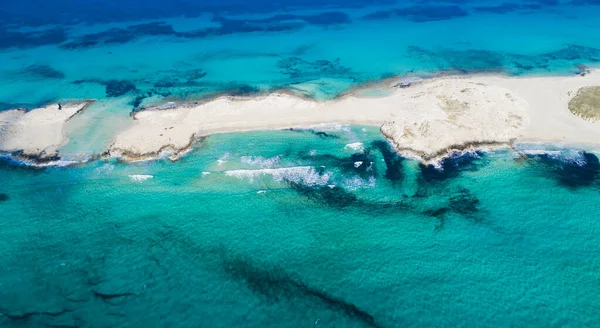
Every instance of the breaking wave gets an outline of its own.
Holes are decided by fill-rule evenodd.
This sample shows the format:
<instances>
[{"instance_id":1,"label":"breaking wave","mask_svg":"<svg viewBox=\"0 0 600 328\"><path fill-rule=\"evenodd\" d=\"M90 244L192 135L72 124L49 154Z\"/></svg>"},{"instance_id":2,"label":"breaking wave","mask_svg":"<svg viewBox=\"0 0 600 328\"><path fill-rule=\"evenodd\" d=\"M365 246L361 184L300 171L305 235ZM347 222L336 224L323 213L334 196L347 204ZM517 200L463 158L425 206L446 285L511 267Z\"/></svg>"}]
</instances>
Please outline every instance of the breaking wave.
<instances>
[{"instance_id":1,"label":"breaking wave","mask_svg":"<svg viewBox=\"0 0 600 328\"><path fill-rule=\"evenodd\" d=\"M245 179L253 182L256 178L268 175L272 176L273 180L277 182L286 181L297 183L301 183L308 186L322 186L328 183L330 176L328 173L319 173L313 166L297 166L299 167L275 168L251 170L236 170L224 171L225 175L241 179Z\"/></svg>"}]
</instances>

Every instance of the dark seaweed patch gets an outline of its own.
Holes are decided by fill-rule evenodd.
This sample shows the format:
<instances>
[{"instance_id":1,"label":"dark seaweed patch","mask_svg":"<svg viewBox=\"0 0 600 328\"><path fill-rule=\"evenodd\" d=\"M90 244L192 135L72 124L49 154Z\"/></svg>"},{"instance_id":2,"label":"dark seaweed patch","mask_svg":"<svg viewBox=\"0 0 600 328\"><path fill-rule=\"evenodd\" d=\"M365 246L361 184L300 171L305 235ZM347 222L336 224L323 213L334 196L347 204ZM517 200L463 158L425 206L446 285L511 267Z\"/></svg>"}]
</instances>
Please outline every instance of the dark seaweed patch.
<instances>
[{"instance_id":1,"label":"dark seaweed patch","mask_svg":"<svg viewBox=\"0 0 600 328\"><path fill-rule=\"evenodd\" d=\"M475 222L480 222L484 220L481 217L476 215L479 210L480 201L476 196L467 189L462 187L457 191L452 193L448 200L448 205L443 207L433 209L429 209L423 212L422 214L432 217L438 220L438 223L435 228L436 231L442 230L446 222L446 214L453 212L459 214L461 217L469 219ZM442 192L442 190L437 190L437 193Z\"/></svg>"},{"instance_id":2,"label":"dark seaweed patch","mask_svg":"<svg viewBox=\"0 0 600 328\"><path fill-rule=\"evenodd\" d=\"M25 32L5 29L0 22L0 49L6 49L11 47L24 48L56 44L64 42L67 38L65 30L61 28L47 29L49 30L30 32ZM7 16L3 14L3 20Z\"/></svg>"},{"instance_id":3,"label":"dark seaweed patch","mask_svg":"<svg viewBox=\"0 0 600 328\"><path fill-rule=\"evenodd\" d=\"M446 157L441 160L438 167L431 165L418 164L422 175L419 178L427 182L441 181L458 176L463 171L472 171L477 170L477 165L478 161L481 157L482 153L477 151L478 152L454 153Z\"/></svg>"},{"instance_id":4,"label":"dark seaweed patch","mask_svg":"<svg viewBox=\"0 0 600 328\"><path fill-rule=\"evenodd\" d=\"M330 138L337 139L340 137L339 136L325 132L312 129L303 129L293 128L289 128L288 131L299 132L306 132L311 133L321 138Z\"/></svg>"},{"instance_id":5,"label":"dark seaweed patch","mask_svg":"<svg viewBox=\"0 0 600 328\"><path fill-rule=\"evenodd\" d=\"M324 76L335 77L346 77L351 71L350 69L340 64L340 60L339 58L332 61L328 60L317 60L313 62L306 61L297 57L287 57L277 62L277 66L282 74L288 75L291 78L307 78L312 76L316 76L320 77Z\"/></svg>"},{"instance_id":6,"label":"dark seaweed patch","mask_svg":"<svg viewBox=\"0 0 600 328\"><path fill-rule=\"evenodd\" d=\"M5 193L0 193L0 202L4 202L8 200L9 199L9 195Z\"/></svg>"},{"instance_id":7,"label":"dark seaweed patch","mask_svg":"<svg viewBox=\"0 0 600 328\"><path fill-rule=\"evenodd\" d=\"M118 97L124 95L128 93L137 91L136 86L132 82L125 80L110 80L105 82L105 92L108 97Z\"/></svg>"},{"instance_id":8,"label":"dark seaweed patch","mask_svg":"<svg viewBox=\"0 0 600 328\"><path fill-rule=\"evenodd\" d=\"M126 43L140 37L145 36L172 35L177 35L172 26L162 22L153 22L151 23L133 25L123 28L112 28L108 30L100 32L87 34L82 36L75 40L61 45L60 47L64 49L74 49L94 46L100 44L121 44Z\"/></svg>"},{"instance_id":9,"label":"dark seaweed patch","mask_svg":"<svg viewBox=\"0 0 600 328\"><path fill-rule=\"evenodd\" d=\"M264 296L271 300L278 301L288 301L296 299L305 300L324 305L329 309L340 313L348 317L362 322L372 327L377 327L376 320L372 315L352 303L329 294L325 291L319 288L313 287L303 282L297 277L293 277L287 274L284 270L273 267L269 267L263 264L257 265L250 260L245 258L238 257L233 259L224 261L223 266L225 273L238 280L244 281L250 290L256 293Z\"/></svg>"},{"instance_id":10,"label":"dark seaweed patch","mask_svg":"<svg viewBox=\"0 0 600 328\"><path fill-rule=\"evenodd\" d=\"M563 186L571 188L576 188L590 186L600 178L600 162L597 156L587 152L583 152L581 161L558 159L547 154L533 155L529 155L530 158L533 158L543 165L549 168L552 176Z\"/></svg>"},{"instance_id":11,"label":"dark seaweed patch","mask_svg":"<svg viewBox=\"0 0 600 328\"><path fill-rule=\"evenodd\" d=\"M375 173L374 166L375 161L375 157L371 155L370 150L366 149L363 153L355 153L350 156L348 160L344 160L341 164L342 169L347 172L352 172L358 175L363 178L369 177Z\"/></svg>"},{"instance_id":12,"label":"dark seaweed patch","mask_svg":"<svg viewBox=\"0 0 600 328\"><path fill-rule=\"evenodd\" d=\"M437 5L435 6L419 5L405 8L386 10L381 10L363 16L362 19L367 20L382 20L397 17L403 18L415 22L422 22L446 20L468 16L468 12L456 5Z\"/></svg>"},{"instance_id":13,"label":"dark seaweed patch","mask_svg":"<svg viewBox=\"0 0 600 328\"><path fill-rule=\"evenodd\" d=\"M113 28L100 32L87 34L67 43L63 43L60 47L64 49L74 49L95 46L99 44L122 44L146 36L169 36L192 39L241 33L262 32L277 32L301 29L306 25L326 26L343 24L350 22L349 16L342 12L326 12L312 15L295 15L289 14L272 16L264 19L232 19L217 15L213 15L213 21L219 23L221 26L182 32L175 31L172 25L162 22L155 22L133 25L122 28Z\"/></svg>"},{"instance_id":14,"label":"dark seaweed patch","mask_svg":"<svg viewBox=\"0 0 600 328\"><path fill-rule=\"evenodd\" d=\"M403 158L398 155L392 148L388 142L383 141L379 140L372 143L372 147L379 149L383 157L386 167L385 177L392 182L396 182L400 181L404 178L403 167Z\"/></svg>"},{"instance_id":15,"label":"dark seaweed patch","mask_svg":"<svg viewBox=\"0 0 600 328\"><path fill-rule=\"evenodd\" d=\"M526 8L520 4L516 3L503 3L498 5L492 6L485 6L475 7L475 10L479 12L485 12L499 14L503 14L512 12L520 10L524 8ZM529 9L533 9L530 6Z\"/></svg>"},{"instance_id":16,"label":"dark seaweed patch","mask_svg":"<svg viewBox=\"0 0 600 328\"><path fill-rule=\"evenodd\" d=\"M309 186L302 184L288 181L290 187L301 195L314 202L322 205L340 209L353 209L368 212L370 216L374 217L379 214L400 211L404 211L410 208L408 204L402 201L388 202L367 201L359 198L354 194L340 187L334 186Z\"/></svg>"},{"instance_id":17,"label":"dark seaweed patch","mask_svg":"<svg viewBox=\"0 0 600 328\"><path fill-rule=\"evenodd\" d=\"M65 74L59 71L48 65L34 64L35 65L30 65L19 71L18 71L17 75L22 78L27 79L36 79L34 80L43 79L61 79L65 78Z\"/></svg>"},{"instance_id":18,"label":"dark seaweed patch","mask_svg":"<svg viewBox=\"0 0 600 328\"><path fill-rule=\"evenodd\" d=\"M298 154L298 157L302 159L309 160L314 163L318 163L320 165L331 167L339 167L343 173L357 175L362 178L366 178L375 175L376 173L375 157L371 154L370 149L366 149L363 153L355 153L346 158L342 158L329 154L318 154L312 155L304 153ZM361 165L357 165L359 161Z\"/></svg>"},{"instance_id":19,"label":"dark seaweed patch","mask_svg":"<svg viewBox=\"0 0 600 328\"><path fill-rule=\"evenodd\" d=\"M479 199L472 193L468 189L464 188L460 188L460 189L457 193L452 195L449 199L450 209L455 212L464 215L471 215L479 211L478 207L480 203Z\"/></svg>"},{"instance_id":20,"label":"dark seaweed patch","mask_svg":"<svg viewBox=\"0 0 600 328\"><path fill-rule=\"evenodd\" d=\"M558 50L537 55L525 55L476 49L457 50L451 49L442 49L434 51L428 50L418 46L408 46L407 53L418 60L432 64L439 70L452 70L462 73L495 72L506 70L514 75L519 75L532 70L546 70L555 62L562 62L566 61L587 63L592 62L600 62L600 49L576 45L569 45Z\"/></svg>"},{"instance_id":21,"label":"dark seaweed patch","mask_svg":"<svg viewBox=\"0 0 600 328\"><path fill-rule=\"evenodd\" d=\"M229 95L234 96L248 96L260 93L261 90L259 88L249 85L242 85L228 92Z\"/></svg>"},{"instance_id":22,"label":"dark seaweed patch","mask_svg":"<svg viewBox=\"0 0 600 328\"><path fill-rule=\"evenodd\" d=\"M56 317L62 315L73 311L66 309L55 311L44 311L30 312L12 313L6 312L0 309L0 316L4 316L12 320L26 320L34 316L45 316Z\"/></svg>"},{"instance_id":23,"label":"dark seaweed patch","mask_svg":"<svg viewBox=\"0 0 600 328\"><path fill-rule=\"evenodd\" d=\"M298 183L290 182L291 188L306 197L312 200L330 207L343 208L359 205L360 201L353 193L346 191L342 188L335 186L331 187L327 186L321 186L313 187Z\"/></svg>"}]
</instances>

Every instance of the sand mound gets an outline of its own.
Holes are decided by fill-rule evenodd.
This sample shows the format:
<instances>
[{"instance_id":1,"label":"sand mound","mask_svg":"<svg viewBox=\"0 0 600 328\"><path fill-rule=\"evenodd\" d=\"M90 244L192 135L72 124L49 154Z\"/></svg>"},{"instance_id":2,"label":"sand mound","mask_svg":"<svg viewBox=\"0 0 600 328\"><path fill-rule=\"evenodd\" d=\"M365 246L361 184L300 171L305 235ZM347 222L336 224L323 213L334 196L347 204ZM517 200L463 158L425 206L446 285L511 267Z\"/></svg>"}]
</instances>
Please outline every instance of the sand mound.
<instances>
[{"instance_id":1,"label":"sand mound","mask_svg":"<svg viewBox=\"0 0 600 328\"><path fill-rule=\"evenodd\" d=\"M499 86L473 82L466 80L447 80L437 81L428 85L421 95L405 105L412 108L412 112L422 114L409 120L401 119L383 124L381 130L384 135L393 142L395 146L400 152L405 151L415 153L425 160L430 160L454 150L462 150L471 146L503 144L517 138L528 120L528 103L509 90Z\"/></svg>"}]
</instances>

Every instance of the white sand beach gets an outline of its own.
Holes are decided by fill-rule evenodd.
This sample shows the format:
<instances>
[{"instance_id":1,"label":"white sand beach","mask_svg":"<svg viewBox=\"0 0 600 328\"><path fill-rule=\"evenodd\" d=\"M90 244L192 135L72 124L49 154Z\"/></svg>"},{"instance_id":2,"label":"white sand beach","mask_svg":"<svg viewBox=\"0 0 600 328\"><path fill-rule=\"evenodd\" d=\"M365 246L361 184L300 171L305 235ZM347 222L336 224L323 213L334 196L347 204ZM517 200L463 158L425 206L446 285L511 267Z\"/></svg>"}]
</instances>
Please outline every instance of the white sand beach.
<instances>
[{"instance_id":1,"label":"white sand beach","mask_svg":"<svg viewBox=\"0 0 600 328\"><path fill-rule=\"evenodd\" d=\"M451 151L472 147L508 145L513 142L541 142L587 144L600 144L600 123L585 120L571 113L567 104L580 87L600 85L600 72L596 71L584 76L528 77L524 78L492 76L448 77L425 80L409 87L396 89L392 94L378 98L349 95L329 102L319 102L282 93L246 98L224 96L201 104L182 104L170 109L141 111L134 115L134 124L116 137L109 150L112 155L133 159L154 157L168 149L174 158L189 149L197 138L216 133L287 128L323 123L340 123L374 125L381 126L381 131L395 146L398 151L416 155L425 161L435 160Z\"/></svg>"},{"instance_id":2,"label":"white sand beach","mask_svg":"<svg viewBox=\"0 0 600 328\"><path fill-rule=\"evenodd\" d=\"M31 110L20 109L16 109L0 112L0 151L5 152L18 152L19 156L37 159L41 161L52 158L57 156L58 149L67 142L64 130L65 125L72 117L85 110L91 102L85 100L84 102L72 103L59 105L55 104L44 107Z\"/></svg>"},{"instance_id":3,"label":"white sand beach","mask_svg":"<svg viewBox=\"0 0 600 328\"><path fill-rule=\"evenodd\" d=\"M133 123L114 137L105 154L131 160L155 158L167 151L174 160L189 150L200 137L218 133L293 128L325 123L374 125L381 127L382 134L391 141L399 152L419 156L424 162L433 161L453 151L473 148L506 146L516 142L539 142L600 145L600 122L584 119L571 113L568 107L569 102L583 86L600 86L600 70L583 76L513 77L479 75L471 76L451 76L419 81L406 88L395 88L389 95L378 97L362 97L356 92L331 101L320 102L281 92L261 96L243 97L222 96L205 102L177 104L143 110L132 115ZM0 150L7 151L23 150L24 154L52 154L66 140L62 131L66 121L85 107L85 102L58 110L56 105L30 111L15 110L0 113L2 132L0 136Z\"/></svg>"}]
</instances>

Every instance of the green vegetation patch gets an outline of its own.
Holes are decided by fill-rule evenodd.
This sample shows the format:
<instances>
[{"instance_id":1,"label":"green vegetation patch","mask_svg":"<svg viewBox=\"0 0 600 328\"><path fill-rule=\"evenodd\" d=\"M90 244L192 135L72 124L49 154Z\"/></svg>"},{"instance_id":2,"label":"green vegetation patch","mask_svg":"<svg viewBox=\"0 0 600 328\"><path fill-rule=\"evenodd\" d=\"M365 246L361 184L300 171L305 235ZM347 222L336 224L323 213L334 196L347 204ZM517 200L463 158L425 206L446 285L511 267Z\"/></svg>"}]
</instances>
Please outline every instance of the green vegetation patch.
<instances>
[{"instance_id":1,"label":"green vegetation patch","mask_svg":"<svg viewBox=\"0 0 600 328\"><path fill-rule=\"evenodd\" d=\"M569 102L569 109L572 113L585 119L592 120L600 120L600 86L592 86L590 87L584 87L579 89L576 96Z\"/></svg>"}]
</instances>

